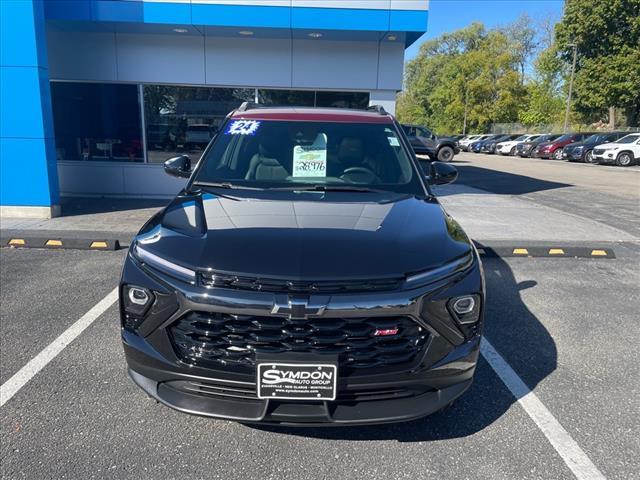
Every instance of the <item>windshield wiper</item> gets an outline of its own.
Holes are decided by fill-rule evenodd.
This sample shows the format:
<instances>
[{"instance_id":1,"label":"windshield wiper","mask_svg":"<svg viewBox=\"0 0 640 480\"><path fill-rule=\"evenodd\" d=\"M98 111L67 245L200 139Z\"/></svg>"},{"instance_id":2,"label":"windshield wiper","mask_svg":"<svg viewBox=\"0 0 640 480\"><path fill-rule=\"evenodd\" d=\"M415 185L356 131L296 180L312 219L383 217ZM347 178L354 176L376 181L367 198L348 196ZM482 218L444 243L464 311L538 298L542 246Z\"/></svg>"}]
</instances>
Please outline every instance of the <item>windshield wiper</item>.
<instances>
[{"instance_id":1,"label":"windshield wiper","mask_svg":"<svg viewBox=\"0 0 640 480\"><path fill-rule=\"evenodd\" d=\"M193 183L194 187L198 186L203 187L208 187L228 189L237 189L258 190L263 190L263 188L240 185L234 184L230 182L209 182L197 181Z\"/></svg>"}]
</instances>

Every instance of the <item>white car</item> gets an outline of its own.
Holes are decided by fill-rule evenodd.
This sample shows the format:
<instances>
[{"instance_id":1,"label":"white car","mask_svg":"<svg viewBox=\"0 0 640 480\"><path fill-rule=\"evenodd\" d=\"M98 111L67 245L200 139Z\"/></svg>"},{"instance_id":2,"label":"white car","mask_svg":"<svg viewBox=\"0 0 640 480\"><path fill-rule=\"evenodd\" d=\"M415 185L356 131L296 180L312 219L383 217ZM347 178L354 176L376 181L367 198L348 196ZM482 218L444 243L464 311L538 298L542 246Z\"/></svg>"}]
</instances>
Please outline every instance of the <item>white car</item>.
<instances>
[{"instance_id":1,"label":"white car","mask_svg":"<svg viewBox=\"0 0 640 480\"><path fill-rule=\"evenodd\" d=\"M532 141L536 139L542 135L540 134L525 134L513 140L498 143L496 147L496 153L503 155L516 155L516 148L517 144L524 142Z\"/></svg>"},{"instance_id":2,"label":"white car","mask_svg":"<svg viewBox=\"0 0 640 480\"><path fill-rule=\"evenodd\" d=\"M605 164L611 163L620 166L628 166L632 165L640 160L640 133L632 133L621 138L614 142L598 145L593 151L593 158L596 163Z\"/></svg>"}]
</instances>

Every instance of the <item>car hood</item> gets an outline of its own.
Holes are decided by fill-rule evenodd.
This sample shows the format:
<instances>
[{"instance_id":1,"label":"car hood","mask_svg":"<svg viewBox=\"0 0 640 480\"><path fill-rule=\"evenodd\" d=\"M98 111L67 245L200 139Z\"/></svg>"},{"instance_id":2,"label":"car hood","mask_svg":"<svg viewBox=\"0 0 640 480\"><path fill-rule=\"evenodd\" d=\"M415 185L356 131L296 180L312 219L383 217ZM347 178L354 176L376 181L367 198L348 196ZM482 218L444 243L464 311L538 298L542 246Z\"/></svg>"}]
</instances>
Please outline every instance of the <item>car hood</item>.
<instances>
[{"instance_id":1,"label":"car hood","mask_svg":"<svg viewBox=\"0 0 640 480\"><path fill-rule=\"evenodd\" d=\"M499 142L497 145L497 146L502 147L509 147L517 145L519 143L521 143L521 141L516 141L510 140L512 141L507 141Z\"/></svg>"},{"instance_id":2,"label":"car hood","mask_svg":"<svg viewBox=\"0 0 640 480\"><path fill-rule=\"evenodd\" d=\"M237 196L221 196L210 193L179 196L146 224L136 238L142 248L169 261L194 270L206 269L271 277L285 277L293 280L305 279L381 278L402 275L438 267L469 252L472 248L469 239L456 222L447 215L436 200L396 195L336 192L271 192L265 191Z\"/></svg>"},{"instance_id":3,"label":"car hood","mask_svg":"<svg viewBox=\"0 0 640 480\"><path fill-rule=\"evenodd\" d=\"M598 144L597 147L599 149L612 149L621 148L623 145L624 144L614 143L611 142L609 143Z\"/></svg>"}]
</instances>

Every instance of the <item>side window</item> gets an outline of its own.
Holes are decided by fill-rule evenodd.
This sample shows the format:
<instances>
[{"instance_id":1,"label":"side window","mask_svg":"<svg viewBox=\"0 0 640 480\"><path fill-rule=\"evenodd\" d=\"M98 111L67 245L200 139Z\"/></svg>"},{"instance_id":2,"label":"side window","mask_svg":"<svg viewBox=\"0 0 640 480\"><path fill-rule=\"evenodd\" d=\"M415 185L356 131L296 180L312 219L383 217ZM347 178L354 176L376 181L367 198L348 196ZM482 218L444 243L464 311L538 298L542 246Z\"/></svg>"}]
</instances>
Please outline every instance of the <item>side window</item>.
<instances>
[{"instance_id":1,"label":"side window","mask_svg":"<svg viewBox=\"0 0 640 480\"><path fill-rule=\"evenodd\" d=\"M430 131L424 128L420 128L418 129L417 129L419 135L426 138L430 138L432 134L431 133Z\"/></svg>"},{"instance_id":2,"label":"side window","mask_svg":"<svg viewBox=\"0 0 640 480\"><path fill-rule=\"evenodd\" d=\"M416 135L415 127L404 126L403 128L405 132L405 134L409 137L415 137Z\"/></svg>"}]
</instances>

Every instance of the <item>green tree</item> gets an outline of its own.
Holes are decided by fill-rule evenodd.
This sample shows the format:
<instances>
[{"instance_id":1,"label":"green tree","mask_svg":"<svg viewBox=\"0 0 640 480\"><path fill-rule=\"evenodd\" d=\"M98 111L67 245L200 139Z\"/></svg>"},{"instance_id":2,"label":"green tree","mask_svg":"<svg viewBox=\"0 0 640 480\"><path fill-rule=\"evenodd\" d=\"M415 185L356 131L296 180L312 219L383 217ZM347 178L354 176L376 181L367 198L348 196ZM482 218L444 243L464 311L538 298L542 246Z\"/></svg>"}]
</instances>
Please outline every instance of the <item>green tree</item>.
<instances>
[{"instance_id":1,"label":"green tree","mask_svg":"<svg viewBox=\"0 0 640 480\"><path fill-rule=\"evenodd\" d=\"M574 89L575 95L575 107L582 115L584 120L591 121L602 119L610 107L618 107L625 111L628 124L638 125L640 113L640 0L566 0L564 16L556 28L556 36L558 47L563 59L568 63L572 60L573 49L570 45L575 44L577 49L577 60Z\"/></svg>"},{"instance_id":2,"label":"green tree","mask_svg":"<svg viewBox=\"0 0 640 480\"><path fill-rule=\"evenodd\" d=\"M528 94L526 103L521 110L519 114L520 121L525 125L530 126L557 124L561 122L565 106L565 95L563 91L564 65L554 44L540 52L534 63L534 76L527 85Z\"/></svg>"},{"instance_id":3,"label":"green tree","mask_svg":"<svg viewBox=\"0 0 640 480\"><path fill-rule=\"evenodd\" d=\"M517 121L519 108L527 91L522 84L520 62L522 57L513 47L513 41L500 30L487 31L481 23L475 23L466 28L443 35L422 45L419 55L407 64L405 78L405 90L398 100L398 116L401 120L425 124L439 133L462 131L466 123L466 131L486 131L492 123Z\"/></svg>"}]
</instances>

